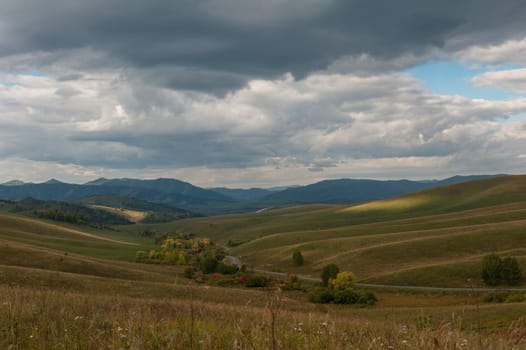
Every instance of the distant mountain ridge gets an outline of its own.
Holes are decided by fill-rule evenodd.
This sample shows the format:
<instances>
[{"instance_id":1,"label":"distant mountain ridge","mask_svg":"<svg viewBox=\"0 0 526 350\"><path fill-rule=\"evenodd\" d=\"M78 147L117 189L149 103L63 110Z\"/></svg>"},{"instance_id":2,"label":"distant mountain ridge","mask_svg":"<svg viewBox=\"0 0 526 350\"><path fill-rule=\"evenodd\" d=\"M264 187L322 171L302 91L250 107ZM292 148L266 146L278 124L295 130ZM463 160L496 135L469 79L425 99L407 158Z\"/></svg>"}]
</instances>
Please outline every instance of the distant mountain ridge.
<instances>
[{"instance_id":1,"label":"distant mountain ridge","mask_svg":"<svg viewBox=\"0 0 526 350\"><path fill-rule=\"evenodd\" d=\"M406 180L384 180L350 179L324 180L307 186L294 187L278 192L273 193L265 197L265 201L273 202L283 204L299 204L322 203L335 204L352 203L368 201L387 198L441 186L481 179L506 175L475 175L473 176L456 176L441 180L416 181Z\"/></svg>"},{"instance_id":2,"label":"distant mountain ridge","mask_svg":"<svg viewBox=\"0 0 526 350\"><path fill-rule=\"evenodd\" d=\"M275 192L267 189L256 188L244 189L233 189L221 187L222 188L213 188L209 189L212 190L223 195L227 196L240 201L258 201Z\"/></svg>"},{"instance_id":3,"label":"distant mountain ridge","mask_svg":"<svg viewBox=\"0 0 526 350\"><path fill-rule=\"evenodd\" d=\"M347 179L327 180L304 186L289 187L280 191L256 188L248 189L231 189L225 188L205 189L180 180L163 178L152 180L130 179L111 179L101 178L82 184L69 184L53 179L43 183L26 183L16 180L0 185L0 199L11 200L18 200L31 197L40 200L77 201L87 197L100 196L114 196L131 198L178 208L207 215L247 212L273 206L284 206L315 203L354 203L386 198L435 187L478 179L500 176L502 175L475 175L473 176L456 176L442 180L419 181L403 180L393 180L385 181L379 180Z\"/></svg>"},{"instance_id":4,"label":"distant mountain ridge","mask_svg":"<svg viewBox=\"0 0 526 350\"><path fill-rule=\"evenodd\" d=\"M0 185L7 186L20 186L26 184L22 181L18 180L12 180L1 184Z\"/></svg>"},{"instance_id":5,"label":"distant mountain ridge","mask_svg":"<svg viewBox=\"0 0 526 350\"><path fill-rule=\"evenodd\" d=\"M0 185L0 199L13 200L28 198L33 198L41 200L70 201L79 200L86 197L105 195L113 195L133 198L180 208L196 212L201 212L199 209L236 202L236 200L213 191L204 189L185 182L173 179L140 180L136 179L99 179L87 184L73 184L63 183L55 180L37 184L32 183L15 186Z\"/></svg>"}]
</instances>

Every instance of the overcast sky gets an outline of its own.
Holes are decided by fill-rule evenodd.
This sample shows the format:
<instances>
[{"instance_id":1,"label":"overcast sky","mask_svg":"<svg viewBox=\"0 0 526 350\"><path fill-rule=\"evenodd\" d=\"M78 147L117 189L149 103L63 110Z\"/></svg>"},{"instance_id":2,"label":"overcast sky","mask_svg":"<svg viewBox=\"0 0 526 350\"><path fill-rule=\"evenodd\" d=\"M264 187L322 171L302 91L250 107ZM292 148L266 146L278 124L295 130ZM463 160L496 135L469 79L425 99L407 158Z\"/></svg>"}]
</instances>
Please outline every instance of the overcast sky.
<instances>
[{"instance_id":1,"label":"overcast sky","mask_svg":"<svg viewBox=\"0 0 526 350\"><path fill-rule=\"evenodd\" d=\"M329 178L422 179L442 178L458 174L526 173L526 2L518 0L369 1L361 0L89 0L2 0L0 6L0 182L16 179L38 182L53 178L77 184L100 177L177 178L202 186L257 187L310 183Z\"/></svg>"}]
</instances>

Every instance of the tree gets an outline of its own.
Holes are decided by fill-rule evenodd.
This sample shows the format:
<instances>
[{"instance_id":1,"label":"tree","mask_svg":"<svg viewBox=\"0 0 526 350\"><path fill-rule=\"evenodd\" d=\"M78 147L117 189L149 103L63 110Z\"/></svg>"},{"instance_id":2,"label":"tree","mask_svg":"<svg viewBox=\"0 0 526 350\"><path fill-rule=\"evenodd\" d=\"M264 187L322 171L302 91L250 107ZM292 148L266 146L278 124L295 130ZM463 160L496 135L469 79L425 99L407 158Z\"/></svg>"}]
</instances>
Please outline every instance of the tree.
<instances>
[{"instance_id":1,"label":"tree","mask_svg":"<svg viewBox=\"0 0 526 350\"><path fill-rule=\"evenodd\" d=\"M491 254L484 257L482 261L482 269L481 276L485 284L492 286L499 284L502 279L502 260L497 254Z\"/></svg>"},{"instance_id":2,"label":"tree","mask_svg":"<svg viewBox=\"0 0 526 350\"><path fill-rule=\"evenodd\" d=\"M298 266L302 266L304 262L304 259L302 254L300 250L297 249L293 251L292 257L294 265Z\"/></svg>"},{"instance_id":3,"label":"tree","mask_svg":"<svg viewBox=\"0 0 526 350\"><path fill-rule=\"evenodd\" d=\"M334 264L328 264L323 268L321 273L322 285L324 286L328 286L329 279L334 278L336 278L338 273L340 271L338 266Z\"/></svg>"},{"instance_id":4,"label":"tree","mask_svg":"<svg viewBox=\"0 0 526 350\"><path fill-rule=\"evenodd\" d=\"M212 273L216 271L218 265L218 261L216 257L210 256L206 256L208 257L205 257L201 264L201 271L205 274L207 274Z\"/></svg>"},{"instance_id":5,"label":"tree","mask_svg":"<svg viewBox=\"0 0 526 350\"><path fill-rule=\"evenodd\" d=\"M335 291L347 289L352 287L354 282L356 279L355 275L351 272L344 271L337 274L336 278L330 278L328 284L329 282L330 287Z\"/></svg>"},{"instance_id":6,"label":"tree","mask_svg":"<svg viewBox=\"0 0 526 350\"><path fill-rule=\"evenodd\" d=\"M298 276L290 273L287 276L285 283L283 287L284 290L301 290L301 281Z\"/></svg>"},{"instance_id":7,"label":"tree","mask_svg":"<svg viewBox=\"0 0 526 350\"><path fill-rule=\"evenodd\" d=\"M520 268L517 259L514 257L507 257L502 260L501 267L501 275L502 279L506 284L511 285L516 285L520 283L522 276Z\"/></svg>"}]
</instances>

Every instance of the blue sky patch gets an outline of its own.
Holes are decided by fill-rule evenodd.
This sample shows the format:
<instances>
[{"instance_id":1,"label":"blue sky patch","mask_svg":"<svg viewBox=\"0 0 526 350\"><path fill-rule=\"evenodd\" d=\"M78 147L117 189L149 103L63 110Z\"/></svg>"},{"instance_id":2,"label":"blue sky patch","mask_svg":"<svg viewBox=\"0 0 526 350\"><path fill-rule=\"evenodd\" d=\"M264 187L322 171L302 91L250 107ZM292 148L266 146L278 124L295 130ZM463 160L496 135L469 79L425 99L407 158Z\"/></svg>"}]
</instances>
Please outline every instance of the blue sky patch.
<instances>
[{"instance_id":1,"label":"blue sky patch","mask_svg":"<svg viewBox=\"0 0 526 350\"><path fill-rule=\"evenodd\" d=\"M417 79L423 82L426 87L437 94L459 95L471 98L479 98L493 100L499 100L519 97L522 95L495 87L476 87L470 84L469 79L475 76L492 70L491 67L479 64L465 64L455 61L443 62L445 61L430 61L405 71ZM519 66L511 65L498 65L498 70L503 70L519 68Z\"/></svg>"},{"instance_id":2,"label":"blue sky patch","mask_svg":"<svg viewBox=\"0 0 526 350\"><path fill-rule=\"evenodd\" d=\"M519 121L524 120L526 119L526 112L522 113L521 113L510 116L506 121L506 122L510 123Z\"/></svg>"},{"instance_id":3,"label":"blue sky patch","mask_svg":"<svg viewBox=\"0 0 526 350\"><path fill-rule=\"evenodd\" d=\"M23 75L28 75L38 77L44 77L45 75L42 71L36 70L31 70L27 71L21 72L18 74Z\"/></svg>"}]
</instances>

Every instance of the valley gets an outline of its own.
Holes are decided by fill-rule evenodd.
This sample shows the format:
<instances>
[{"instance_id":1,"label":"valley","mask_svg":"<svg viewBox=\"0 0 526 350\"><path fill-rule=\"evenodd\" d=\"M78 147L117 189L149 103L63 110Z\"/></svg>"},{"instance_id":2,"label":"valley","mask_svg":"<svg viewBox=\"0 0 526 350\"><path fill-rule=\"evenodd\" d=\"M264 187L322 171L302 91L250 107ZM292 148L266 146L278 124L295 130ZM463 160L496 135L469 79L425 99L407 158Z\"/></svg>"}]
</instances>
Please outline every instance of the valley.
<instances>
[{"instance_id":1,"label":"valley","mask_svg":"<svg viewBox=\"0 0 526 350\"><path fill-rule=\"evenodd\" d=\"M7 348L14 343L21 348L132 348L229 348L236 343L240 348L335 349L351 344L358 348L368 348L377 342L385 346L432 349L436 341L445 348L459 347L464 342L471 348L509 349L519 345L524 324L524 280L517 286L497 286L508 302L484 302L491 293L481 279L481 260L490 253L516 258L522 271L526 271L526 176L505 176L449 185L382 200L357 204L315 204L220 216L181 218L171 222L141 223L96 227L49 220L6 211L0 214L0 330L0 346ZM183 232L194 237L206 237L252 269L276 279L286 279L288 273L310 277L302 282L302 289L254 288L234 284L224 285L213 281L222 274L212 274L203 281L186 278L185 265L136 263L136 252L158 250L154 236L168 232ZM315 288L322 269L329 264L336 264L343 271L352 271L357 277L355 288L375 293L378 301L372 306L309 303L309 292ZM291 258L294 251L300 251L305 261L298 267ZM96 208L118 212L122 210L107 203Z\"/></svg>"}]
</instances>

